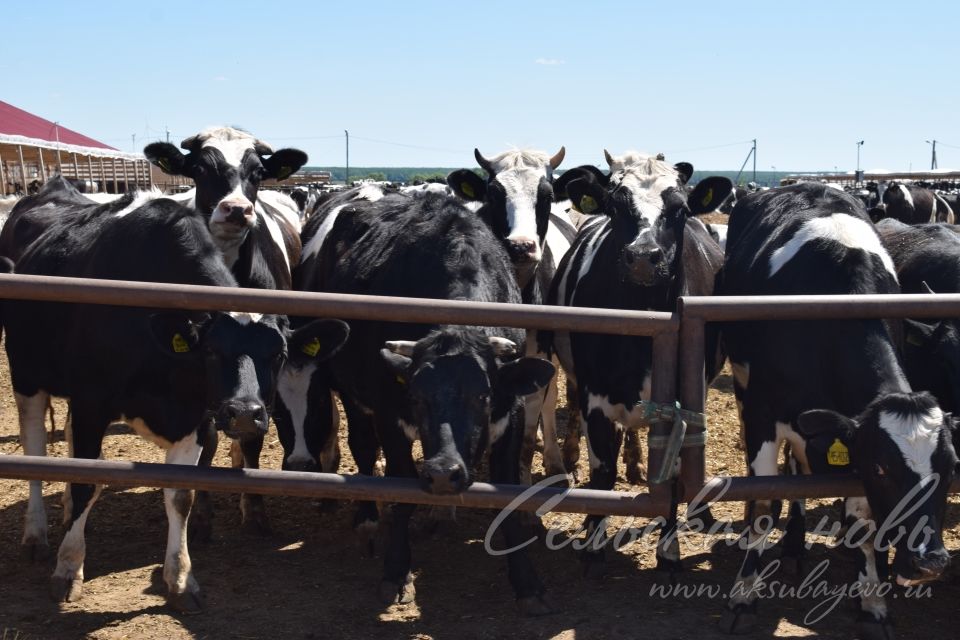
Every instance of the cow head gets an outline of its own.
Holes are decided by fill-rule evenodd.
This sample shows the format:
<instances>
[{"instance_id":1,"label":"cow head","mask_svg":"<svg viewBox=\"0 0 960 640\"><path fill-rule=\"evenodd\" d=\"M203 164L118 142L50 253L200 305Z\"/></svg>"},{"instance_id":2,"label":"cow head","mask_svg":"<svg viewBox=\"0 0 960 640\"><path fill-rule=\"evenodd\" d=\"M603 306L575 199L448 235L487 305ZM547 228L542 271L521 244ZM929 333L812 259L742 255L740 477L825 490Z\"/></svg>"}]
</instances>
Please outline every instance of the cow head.
<instances>
[{"instance_id":1,"label":"cow head","mask_svg":"<svg viewBox=\"0 0 960 640\"><path fill-rule=\"evenodd\" d=\"M460 493L473 482L474 469L487 445L499 439L513 420L522 419L522 398L545 387L555 373L551 362L534 358L504 359L516 357L517 346L510 340L488 336L477 329L447 328L435 331L418 341L388 341L381 353L397 382L403 389L408 402L401 416L408 437L421 439L424 461L420 474L423 490L438 494Z\"/></svg>"},{"instance_id":2,"label":"cow head","mask_svg":"<svg viewBox=\"0 0 960 640\"><path fill-rule=\"evenodd\" d=\"M248 229L256 224L254 207L260 182L266 179L285 180L307 162L307 154L297 149L282 149L275 151L268 145L244 131L226 127L208 129L181 142L181 147L189 152L183 155L173 144L162 142L149 144L143 149L147 159L166 173L192 178L197 186L193 206L207 218L212 235L220 241L229 241L246 235Z\"/></svg>"},{"instance_id":3,"label":"cow head","mask_svg":"<svg viewBox=\"0 0 960 640\"><path fill-rule=\"evenodd\" d=\"M944 414L930 393L887 393L876 398L861 415L853 420L832 411L819 410L807 412L798 417L798 427L806 437L835 437L849 451L850 461L863 480L872 519L878 528L878 545L889 545L897 549L893 567L898 584L905 585L924 583L939 578L949 564L949 556L943 546L942 531L947 492L956 472L957 458L952 442L953 420L950 414Z\"/></svg>"},{"instance_id":4,"label":"cow head","mask_svg":"<svg viewBox=\"0 0 960 640\"><path fill-rule=\"evenodd\" d=\"M478 212L504 244L521 280L532 273L540 261L546 236L553 193L552 187L553 171L562 163L566 149L562 147L552 158L540 151L510 150L488 160L475 148L475 159L488 176L486 182L470 170L453 171L447 178L448 184L460 198L470 201L481 201L485 204Z\"/></svg>"},{"instance_id":5,"label":"cow head","mask_svg":"<svg viewBox=\"0 0 960 640\"><path fill-rule=\"evenodd\" d=\"M732 183L726 178L712 177L701 180L688 195L683 186L694 170L688 163L681 163L673 167L656 158L632 153L617 159L605 151L611 171L607 187L592 179L576 178L567 183L566 190L573 206L583 213L604 213L610 217L614 241L620 249L618 267L622 281L645 287L667 285L678 272L678 262L682 253L683 233L687 217L714 210L732 192Z\"/></svg>"},{"instance_id":6,"label":"cow head","mask_svg":"<svg viewBox=\"0 0 960 640\"><path fill-rule=\"evenodd\" d=\"M288 331L285 317L250 313L222 313L196 315L192 318L180 313L156 313L151 319L153 333L161 350L170 357L186 361L193 361L203 367L206 375L206 418L233 439L261 435L266 432L275 397L279 373L286 358L288 337L295 342L298 334ZM333 335L330 342L338 347L346 339L346 327L341 321L326 320Z\"/></svg>"}]
</instances>

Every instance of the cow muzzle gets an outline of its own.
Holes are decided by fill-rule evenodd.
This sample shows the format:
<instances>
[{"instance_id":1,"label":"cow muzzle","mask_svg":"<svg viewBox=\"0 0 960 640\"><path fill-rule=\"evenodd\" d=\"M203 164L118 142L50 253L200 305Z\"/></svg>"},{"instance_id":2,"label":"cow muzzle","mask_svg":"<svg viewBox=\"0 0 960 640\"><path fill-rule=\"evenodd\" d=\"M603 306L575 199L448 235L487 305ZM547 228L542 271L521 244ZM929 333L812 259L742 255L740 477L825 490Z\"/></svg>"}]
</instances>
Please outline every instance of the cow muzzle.
<instances>
[{"instance_id":1,"label":"cow muzzle","mask_svg":"<svg viewBox=\"0 0 960 640\"><path fill-rule=\"evenodd\" d=\"M282 464L282 470L288 471L309 472L320 472L320 466L314 459L305 459L287 460L285 459Z\"/></svg>"},{"instance_id":2,"label":"cow muzzle","mask_svg":"<svg viewBox=\"0 0 960 640\"><path fill-rule=\"evenodd\" d=\"M268 426L267 412L265 407L257 401L243 400L233 400L224 404L216 414L216 426L218 430L222 430L227 436L234 439L261 436L267 432Z\"/></svg>"},{"instance_id":3,"label":"cow muzzle","mask_svg":"<svg viewBox=\"0 0 960 640\"><path fill-rule=\"evenodd\" d=\"M253 226L255 221L255 216L254 205L248 200L244 199L242 200L223 200L217 206L212 218L212 222L219 225L227 225L235 227L239 229L244 229Z\"/></svg>"},{"instance_id":4,"label":"cow muzzle","mask_svg":"<svg viewBox=\"0 0 960 640\"><path fill-rule=\"evenodd\" d=\"M950 563L950 558L946 550L942 549L921 555L910 555L910 577L905 577L899 571L896 575L896 581L899 586L907 587L939 580L943 575Z\"/></svg>"},{"instance_id":5,"label":"cow muzzle","mask_svg":"<svg viewBox=\"0 0 960 640\"><path fill-rule=\"evenodd\" d=\"M622 267L624 279L640 286L653 286L663 281L668 275L665 258L662 250L655 246L649 249L639 250L628 248L624 250L622 261Z\"/></svg>"},{"instance_id":6,"label":"cow muzzle","mask_svg":"<svg viewBox=\"0 0 960 640\"><path fill-rule=\"evenodd\" d=\"M506 239L506 247L511 261L515 266L526 265L536 265L541 260L541 252L539 244L536 239L532 239L523 237Z\"/></svg>"},{"instance_id":7,"label":"cow muzzle","mask_svg":"<svg viewBox=\"0 0 960 640\"><path fill-rule=\"evenodd\" d=\"M441 495L461 494L469 485L469 474L461 461L431 459L424 462L421 472L421 486L427 493Z\"/></svg>"}]
</instances>

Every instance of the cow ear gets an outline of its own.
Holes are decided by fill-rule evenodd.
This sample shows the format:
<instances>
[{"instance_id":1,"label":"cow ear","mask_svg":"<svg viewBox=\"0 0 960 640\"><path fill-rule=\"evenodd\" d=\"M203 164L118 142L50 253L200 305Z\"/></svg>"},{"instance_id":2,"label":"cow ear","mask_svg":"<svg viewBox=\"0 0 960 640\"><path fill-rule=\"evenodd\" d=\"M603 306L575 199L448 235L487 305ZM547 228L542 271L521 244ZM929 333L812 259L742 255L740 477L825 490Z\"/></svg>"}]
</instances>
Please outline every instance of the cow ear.
<instances>
[{"instance_id":1,"label":"cow ear","mask_svg":"<svg viewBox=\"0 0 960 640\"><path fill-rule=\"evenodd\" d=\"M728 178L715 176L711 176L700 181L688 196L688 206L692 215L697 215L714 211L734 189L732 183Z\"/></svg>"},{"instance_id":2,"label":"cow ear","mask_svg":"<svg viewBox=\"0 0 960 640\"><path fill-rule=\"evenodd\" d=\"M538 358L525 357L501 365L498 370L498 392L511 396L525 396L542 390L549 384L555 373L556 369L550 361Z\"/></svg>"},{"instance_id":3,"label":"cow ear","mask_svg":"<svg viewBox=\"0 0 960 640\"><path fill-rule=\"evenodd\" d=\"M301 168L307 162L308 158L307 154L302 151L295 149L285 148L277 151L268 157L261 159L268 176L278 181L284 180L288 178Z\"/></svg>"},{"instance_id":4,"label":"cow ear","mask_svg":"<svg viewBox=\"0 0 960 640\"><path fill-rule=\"evenodd\" d=\"M604 212L606 208L606 190L600 185L586 178L577 178L568 183L566 190L574 209L585 214L598 214Z\"/></svg>"},{"instance_id":5,"label":"cow ear","mask_svg":"<svg viewBox=\"0 0 960 640\"><path fill-rule=\"evenodd\" d=\"M144 149L144 154L149 161L154 165L158 167L165 173L171 175L178 175L192 177L187 169L186 156L172 144L164 142L157 142L147 145Z\"/></svg>"},{"instance_id":6,"label":"cow ear","mask_svg":"<svg viewBox=\"0 0 960 640\"><path fill-rule=\"evenodd\" d=\"M316 362L322 362L334 356L347 340L349 333L349 326L341 320L329 319L322 319L313 321L293 332L288 339L288 352L290 360L304 360Z\"/></svg>"},{"instance_id":7,"label":"cow ear","mask_svg":"<svg viewBox=\"0 0 960 640\"><path fill-rule=\"evenodd\" d=\"M388 348L382 348L379 353L386 363L388 368L396 377L397 381L401 384L406 384L409 380L411 374L411 370L412 359L408 357L395 352Z\"/></svg>"},{"instance_id":8,"label":"cow ear","mask_svg":"<svg viewBox=\"0 0 960 640\"><path fill-rule=\"evenodd\" d=\"M935 344L935 336L943 322L932 325L923 322L910 319L904 319L905 341L908 344L916 347L925 348Z\"/></svg>"},{"instance_id":9,"label":"cow ear","mask_svg":"<svg viewBox=\"0 0 960 640\"><path fill-rule=\"evenodd\" d=\"M838 437L847 442L851 441L856 428L855 421L835 411L818 409L804 412L797 417L797 425L801 433L808 438L813 438L821 436L827 436Z\"/></svg>"},{"instance_id":10,"label":"cow ear","mask_svg":"<svg viewBox=\"0 0 960 640\"><path fill-rule=\"evenodd\" d=\"M153 337L159 350L172 357L183 358L193 357L199 354L200 349L206 329L209 324L210 316L205 313L198 318L192 319L182 312L160 312L150 316L150 326Z\"/></svg>"},{"instance_id":11,"label":"cow ear","mask_svg":"<svg viewBox=\"0 0 960 640\"><path fill-rule=\"evenodd\" d=\"M680 182L682 185L686 185L692 176L694 171L694 168L692 164L685 162L679 162L674 165L674 168L678 171Z\"/></svg>"},{"instance_id":12,"label":"cow ear","mask_svg":"<svg viewBox=\"0 0 960 640\"><path fill-rule=\"evenodd\" d=\"M482 178L472 171L467 169L460 169L452 172L448 175L446 180L448 185L456 194L460 198L467 201L484 201L486 189L486 184Z\"/></svg>"}]
</instances>

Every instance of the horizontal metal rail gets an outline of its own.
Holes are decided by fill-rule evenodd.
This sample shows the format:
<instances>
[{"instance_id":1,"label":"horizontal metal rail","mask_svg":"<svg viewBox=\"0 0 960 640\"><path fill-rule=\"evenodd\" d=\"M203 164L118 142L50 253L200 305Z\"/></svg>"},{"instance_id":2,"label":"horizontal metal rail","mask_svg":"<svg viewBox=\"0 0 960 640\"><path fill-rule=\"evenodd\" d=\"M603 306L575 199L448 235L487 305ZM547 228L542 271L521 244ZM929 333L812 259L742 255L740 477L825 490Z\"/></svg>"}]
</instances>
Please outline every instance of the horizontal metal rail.
<instances>
[{"instance_id":1,"label":"horizontal metal rail","mask_svg":"<svg viewBox=\"0 0 960 640\"><path fill-rule=\"evenodd\" d=\"M682 297L682 318L696 318L708 321L808 320L835 319L918 318L940 318L960 316L960 294L872 294L868 295L806 295Z\"/></svg>"},{"instance_id":2,"label":"horizontal metal rail","mask_svg":"<svg viewBox=\"0 0 960 640\"><path fill-rule=\"evenodd\" d=\"M358 295L267 290L240 288L6 274L0 274L0 299L11 299L209 311L215 310L283 314L301 316L437 324L456 324L486 326L504 326L626 335L650 336L677 331L679 324L672 314L664 312L565 307Z\"/></svg>"}]
</instances>

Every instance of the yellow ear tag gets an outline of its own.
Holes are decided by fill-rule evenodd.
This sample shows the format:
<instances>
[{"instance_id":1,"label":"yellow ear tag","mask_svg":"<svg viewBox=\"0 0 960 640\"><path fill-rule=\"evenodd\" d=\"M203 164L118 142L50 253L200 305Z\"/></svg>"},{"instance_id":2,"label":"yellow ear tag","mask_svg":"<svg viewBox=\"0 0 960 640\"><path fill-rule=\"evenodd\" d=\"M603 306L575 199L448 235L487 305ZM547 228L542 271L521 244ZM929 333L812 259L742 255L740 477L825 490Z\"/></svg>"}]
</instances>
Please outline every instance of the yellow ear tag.
<instances>
[{"instance_id":1,"label":"yellow ear tag","mask_svg":"<svg viewBox=\"0 0 960 640\"><path fill-rule=\"evenodd\" d=\"M165 158L157 158L157 165L164 171L170 173L170 168L169 161Z\"/></svg>"},{"instance_id":2,"label":"yellow ear tag","mask_svg":"<svg viewBox=\"0 0 960 640\"><path fill-rule=\"evenodd\" d=\"M923 342L920 337L914 332L908 330L906 341L910 344L916 346L921 347L923 346Z\"/></svg>"},{"instance_id":3,"label":"yellow ear tag","mask_svg":"<svg viewBox=\"0 0 960 640\"><path fill-rule=\"evenodd\" d=\"M318 338L314 338L314 339L304 345L301 349L302 353L314 358L318 353L321 347L321 345Z\"/></svg>"},{"instance_id":4,"label":"yellow ear tag","mask_svg":"<svg viewBox=\"0 0 960 640\"><path fill-rule=\"evenodd\" d=\"M284 180L294 173L293 168L288 166L282 166L278 172L277 180Z\"/></svg>"},{"instance_id":5,"label":"yellow ear tag","mask_svg":"<svg viewBox=\"0 0 960 640\"><path fill-rule=\"evenodd\" d=\"M839 439L835 439L834 443L829 448L827 454L827 460L829 465L836 466L845 466L850 463L849 450Z\"/></svg>"},{"instance_id":6,"label":"yellow ear tag","mask_svg":"<svg viewBox=\"0 0 960 640\"><path fill-rule=\"evenodd\" d=\"M588 195L585 195L580 198L579 208L581 212L589 214L598 209L598 205L596 201L593 197Z\"/></svg>"},{"instance_id":7,"label":"yellow ear tag","mask_svg":"<svg viewBox=\"0 0 960 640\"><path fill-rule=\"evenodd\" d=\"M709 188L706 195L700 203L705 207L709 205L713 198L713 189Z\"/></svg>"},{"instance_id":8,"label":"yellow ear tag","mask_svg":"<svg viewBox=\"0 0 960 640\"><path fill-rule=\"evenodd\" d=\"M476 197L475 192L471 185L466 182L462 182L460 186L461 186L461 190L468 198L473 199Z\"/></svg>"},{"instance_id":9,"label":"yellow ear tag","mask_svg":"<svg viewBox=\"0 0 960 640\"><path fill-rule=\"evenodd\" d=\"M406 382L402 376L398 374L396 377L396 381L400 384L405 386Z\"/></svg>"},{"instance_id":10,"label":"yellow ear tag","mask_svg":"<svg viewBox=\"0 0 960 640\"><path fill-rule=\"evenodd\" d=\"M177 353L186 353L190 351L189 345L180 333L176 333L173 337L171 342L173 350Z\"/></svg>"}]
</instances>

